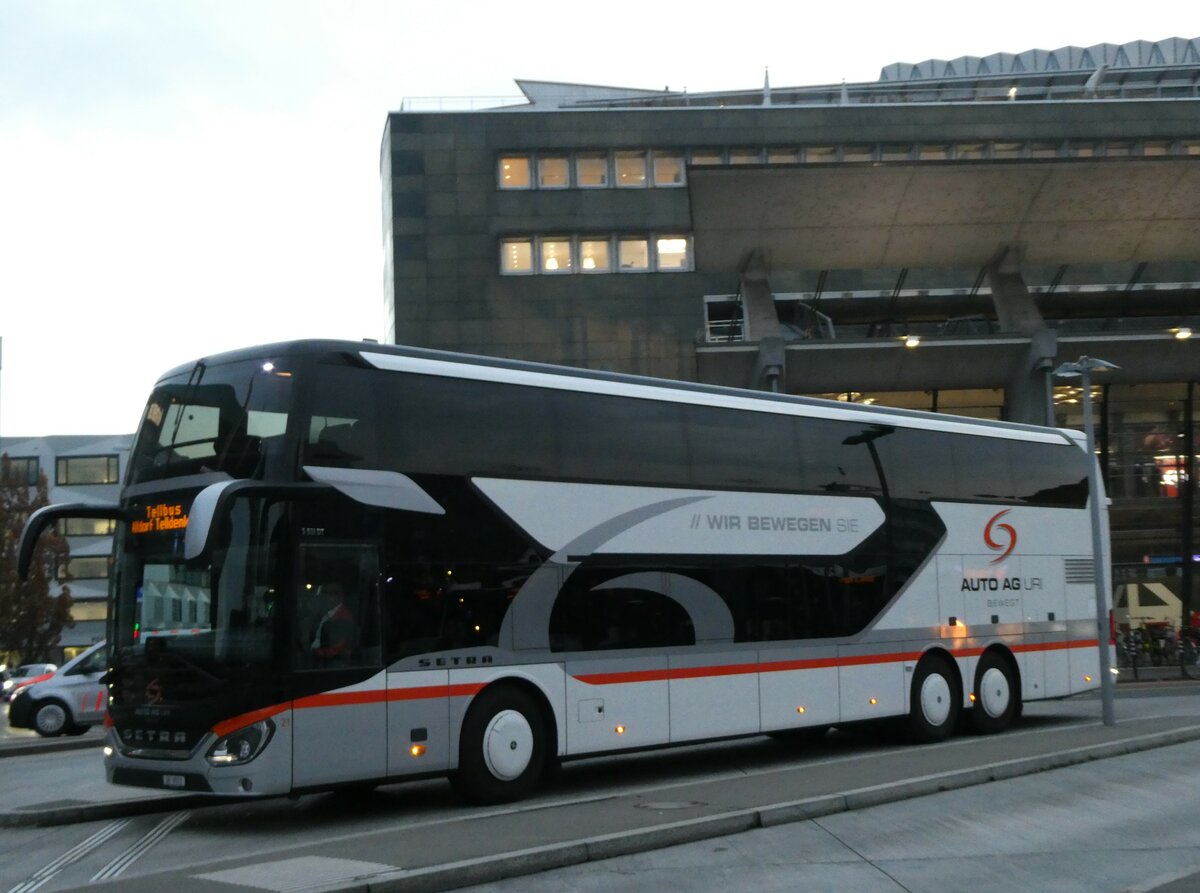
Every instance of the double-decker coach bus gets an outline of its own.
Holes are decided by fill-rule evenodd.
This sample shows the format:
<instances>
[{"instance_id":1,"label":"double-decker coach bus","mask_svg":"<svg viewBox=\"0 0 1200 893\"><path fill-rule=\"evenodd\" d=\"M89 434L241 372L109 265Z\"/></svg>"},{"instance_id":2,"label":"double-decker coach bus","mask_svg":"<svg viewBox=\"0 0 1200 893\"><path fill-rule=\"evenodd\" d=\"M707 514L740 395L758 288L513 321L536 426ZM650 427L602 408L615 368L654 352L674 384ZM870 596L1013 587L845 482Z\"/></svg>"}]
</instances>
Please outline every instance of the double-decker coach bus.
<instances>
[{"instance_id":1,"label":"double-decker coach bus","mask_svg":"<svg viewBox=\"0 0 1200 893\"><path fill-rule=\"evenodd\" d=\"M560 759L758 734L797 735L859 720L901 716L919 741L943 740L962 718L986 734L1007 728L1025 701L1063 697L1100 685L1088 484L1089 460L1081 436L1072 432L364 343L305 341L252 348L199 360L163 375L148 399L117 506L51 506L31 518L21 548L26 563L39 530L56 518L85 512L119 518L111 583L106 771L112 783L230 794L274 795L445 773L474 801L496 802L524 796Z\"/></svg>"}]
</instances>

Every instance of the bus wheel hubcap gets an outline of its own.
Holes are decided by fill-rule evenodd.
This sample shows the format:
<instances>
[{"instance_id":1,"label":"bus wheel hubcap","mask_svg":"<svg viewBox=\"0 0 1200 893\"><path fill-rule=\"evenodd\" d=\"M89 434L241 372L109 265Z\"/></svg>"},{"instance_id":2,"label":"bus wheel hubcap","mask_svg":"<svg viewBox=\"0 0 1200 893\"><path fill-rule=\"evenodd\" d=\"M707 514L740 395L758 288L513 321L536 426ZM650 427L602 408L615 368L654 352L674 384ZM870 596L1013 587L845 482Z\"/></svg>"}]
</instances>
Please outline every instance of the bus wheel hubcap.
<instances>
[{"instance_id":1,"label":"bus wheel hubcap","mask_svg":"<svg viewBox=\"0 0 1200 893\"><path fill-rule=\"evenodd\" d=\"M51 704L43 707L37 712L36 723L39 731L49 733L57 732L65 725L65 713L61 707Z\"/></svg>"},{"instance_id":2,"label":"bus wheel hubcap","mask_svg":"<svg viewBox=\"0 0 1200 893\"><path fill-rule=\"evenodd\" d=\"M534 734L529 722L523 714L515 710L503 710L495 715L488 724L483 737L483 752L485 764L492 775L501 780L510 781L519 777L529 765L533 756Z\"/></svg>"},{"instance_id":3,"label":"bus wheel hubcap","mask_svg":"<svg viewBox=\"0 0 1200 893\"><path fill-rule=\"evenodd\" d=\"M989 717L999 717L1007 710L1010 698L1010 690L1008 680L1004 673L993 666L985 672L981 680L979 697L983 708Z\"/></svg>"},{"instance_id":4,"label":"bus wheel hubcap","mask_svg":"<svg viewBox=\"0 0 1200 893\"><path fill-rule=\"evenodd\" d=\"M933 673L926 678L922 684L920 694L921 709L924 717L933 727L941 726L947 719L951 711L950 688L946 678L938 673Z\"/></svg>"}]
</instances>

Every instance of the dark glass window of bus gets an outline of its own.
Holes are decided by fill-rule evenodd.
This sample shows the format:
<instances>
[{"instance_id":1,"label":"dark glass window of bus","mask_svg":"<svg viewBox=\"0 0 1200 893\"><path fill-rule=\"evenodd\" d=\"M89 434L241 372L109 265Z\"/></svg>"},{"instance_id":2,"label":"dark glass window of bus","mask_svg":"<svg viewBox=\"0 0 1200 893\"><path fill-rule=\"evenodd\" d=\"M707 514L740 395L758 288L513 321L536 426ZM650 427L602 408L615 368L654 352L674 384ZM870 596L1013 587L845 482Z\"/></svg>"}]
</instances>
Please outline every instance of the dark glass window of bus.
<instances>
[{"instance_id":1,"label":"dark glass window of bus","mask_svg":"<svg viewBox=\"0 0 1200 893\"><path fill-rule=\"evenodd\" d=\"M1014 443L1012 460L1016 475L1016 497L1023 502L1040 505L1081 508L1086 506L1088 495L1088 460L1084 452L1072 446L1035 443Z\"/></svg>"},{"instance_id":2,"label":"dark glass window of bus","mask_svg":"<svg viewBox=\"0 0 1200 893\"><path fill-rule=\"evenodd\" d=\"M739 411L696 406L684 406L687 425L688 446L692 467L692 482L695 486L792 491L799 489L799 448L795 421L792 417L770 413Z\"/></svg>"},{"instance_id":3,"label":"dark glass window of bus","mask_svg":"<svg viewBox=\"0 0 1200 893\"><path fill-rule=\"evenodd\" d=\"M695 645L695 633L691 620L683 606L662 592L628 588L592 588L613 573L577 571L568 581L555 603L550 619L549 632L552 652L567 652L652 648Z\"/></svg>"},{"instance_id":4,"label":"dark glass window of bus","mask_svg":"<svg viewBox=\"0 0 1200 893\"><path fill-rule=\"evenodd\" d=\"M876 464L876 457L885 466L890 447L887 436L875 425L803 417L798 422L799 427L801 476L805 489L834 494L874 496L882 493L882 484Z\"/></svg>"},{"instance_id":5,"label":"dark glass window of bus","mask_svg":"<svg viewBox=\"0 0 1200 893\"><path fill-rule=\"evenodd\" d=\"M1013 471L1011 446L1015 441L994 437L952 434L953 467L957 483L956 494L960 499L1000 502L1011 502L1015 499L1016 487Z\"/></svg>"},{"instance_id":6,"label":"dark glass window of bus","mask_svg":"<svg viewBox=\"0 0 1200 893\"><path fill-rule=\"evenodd\" d=\"M555 406L560 438L562 476L569 479L685 486L690 483L687 444L682 406L678 404L603 395L585 395L563 392L555 395Z\"/></svg>"}]
</instances>

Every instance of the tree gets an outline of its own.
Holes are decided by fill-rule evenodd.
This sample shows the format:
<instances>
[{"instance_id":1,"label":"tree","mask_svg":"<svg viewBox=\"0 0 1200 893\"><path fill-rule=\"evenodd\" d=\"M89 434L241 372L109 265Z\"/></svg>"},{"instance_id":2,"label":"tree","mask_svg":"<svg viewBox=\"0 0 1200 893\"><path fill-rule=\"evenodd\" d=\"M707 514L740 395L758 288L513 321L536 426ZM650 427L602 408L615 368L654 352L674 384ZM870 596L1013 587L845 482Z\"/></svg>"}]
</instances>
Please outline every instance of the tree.
<instances>
[{"instance_id":1,"label":"tree","mask_svg":"<svg viewBox=\"0 0 1200 893\"><path fill-rule=\"evenodd\" d=\"M65 538L52 528L46 530L39 539L26 580L20 581L17 576L17 557L21 532L29 515L48 504L48 484L44 474L39 474L37 484L30 485L23 471L16 468L7 453L0 457L0 652L7 652L22 663L48 661L64 629L75 625L71 615L72 598L66 585L58 596L51 595L51 583L69 558L69 547Z\"/></svg>"}]
</instances>

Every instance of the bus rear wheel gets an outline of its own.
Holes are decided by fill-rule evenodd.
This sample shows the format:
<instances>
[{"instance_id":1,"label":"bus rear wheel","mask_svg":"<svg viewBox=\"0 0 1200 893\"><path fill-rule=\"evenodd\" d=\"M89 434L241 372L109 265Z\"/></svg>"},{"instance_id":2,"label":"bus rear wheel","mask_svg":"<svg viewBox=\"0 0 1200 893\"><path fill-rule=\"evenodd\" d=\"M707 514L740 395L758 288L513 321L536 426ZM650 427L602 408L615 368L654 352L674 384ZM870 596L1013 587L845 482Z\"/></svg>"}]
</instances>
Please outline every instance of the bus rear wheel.
<instances>
[{"instance_id":1,"label":"bus rear wheel","mask_svg":"<svg viewBox=\"0 0 1200 893\"><path fill-rule=\"evenodd\" d=\"M1010 663L993 650L984 654L977 665L974 690L976 696L974 705L970 712L971 724L977 732L984 734L995 734L1008 728L1018 712L1019 690Z\"/></svg>"},{"instance_id":2,"label":"bus rear wheel","mask_svg":"<svg viewBox=\"0 0 1200 893\"><path fill-rule=\"evenodd\" d=\"M930 743L944 740L951 735L956 725L961 707L961 695L955 692L958 687L956 674L948 660L938 655L928 655L920 661L914 674L910 697L909 730L914 739L921 743Z\"/></svg>"},{"instance_id":3,"label":"bus rear wheel","mask_svg":"<svg viewBox=\"0 0 1200 893\"><path fill-rule=\"evenodd\" d=\"M541 709L533 697L519 688L502 686L483 691L468 710L461 732L458 769L451 775L451 781L459 795L474 803L487 804L510 802L524 797L538 785L546 764L546 732Z\"/></svg>"}]
</instances>

